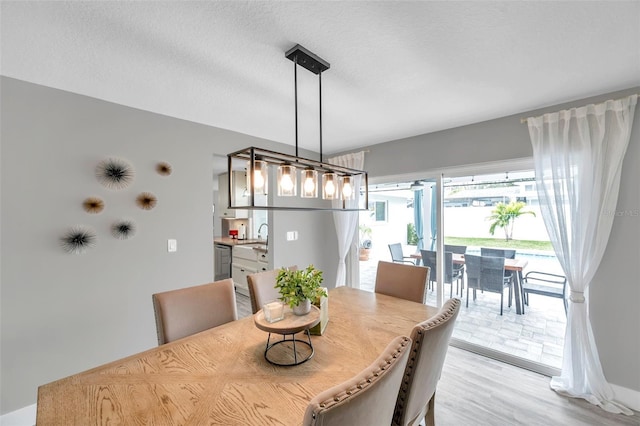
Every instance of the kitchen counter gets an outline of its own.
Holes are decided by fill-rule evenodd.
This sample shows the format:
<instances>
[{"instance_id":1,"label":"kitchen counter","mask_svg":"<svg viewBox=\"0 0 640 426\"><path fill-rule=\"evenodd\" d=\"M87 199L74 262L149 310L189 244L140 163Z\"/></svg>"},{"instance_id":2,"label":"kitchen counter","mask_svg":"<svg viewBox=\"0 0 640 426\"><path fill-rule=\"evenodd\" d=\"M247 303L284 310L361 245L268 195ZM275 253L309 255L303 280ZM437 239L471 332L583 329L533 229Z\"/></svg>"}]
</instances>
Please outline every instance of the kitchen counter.
<instances>
[{"instance_id":1,"label":"kitchen counter","mask_svg":"<svg viewBox=\"0 0 640 426\"><path fill-rule=\"evenodd\" d=\"M249 245L247 244L257 245L259 244L264 245L264 248L258 246L253 248L257 250L267 251L266 240L260 239L248 239L242 240L234 239L227 237L214 237L214 244L221 244L226 245L231 247L241 245Z\"/></svg>"}]
</instances>

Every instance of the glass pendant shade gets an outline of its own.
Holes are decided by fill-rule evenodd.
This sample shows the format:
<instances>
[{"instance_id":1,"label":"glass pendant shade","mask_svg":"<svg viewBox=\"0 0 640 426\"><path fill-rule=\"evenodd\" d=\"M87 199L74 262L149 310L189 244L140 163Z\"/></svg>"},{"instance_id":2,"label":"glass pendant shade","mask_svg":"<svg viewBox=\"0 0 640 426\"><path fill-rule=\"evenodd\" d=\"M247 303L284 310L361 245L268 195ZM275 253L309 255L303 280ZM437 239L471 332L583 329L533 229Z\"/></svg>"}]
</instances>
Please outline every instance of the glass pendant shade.
<instances>
[{"instance_id":1,"label":"glass pendant shade","mask_svg":"<svg viewBox=\"0 0 640 426\"><path fill-rule=\"evenodd\" d=\"M254 177L253 181L255 186L255 193L267 194L267 190L268 186L267 181L267 162L260 160L254 160Z\"/></svg>"},{"instance_id":2,"label":"glass pendant shade","mask_svg":"<svg viewBox=\"0 0 640 426\"><path fill-rule=\"evenodd\" d=\"M317 171L311 168L307 168L302 171L301 194L301 198L316 198L318 194L318 186Z\"/></svg>"},{"instance_id":3,"label":"glass pendant shade","mask_svg":"<svg viewBox=\"0 0 640 426\"><path fill-rule=\"evenodd\" d=\"M288 164L283 164L278 167L277 172L277 189L278 187L277 195L283 197L292 196L296 196L297 192L297 180L296 167L292 165Z\"/></svg>"},{"instance_id":4,"label":"glass pendant shade","mask_svg":"<svg viewBox=\"0 0 640 426\"><path fill-rule=\"evenodd\" d=\"M350 200L354 198L354 195L353 180L351 176L344 176L340 178L341 182L341 198L344 200Z\"/></svg>"},{"instance_id":5,"label":"glass pendant shade","mask_svg":"<svg viewBox=\"0 0 640 426\"><path fill-rule=\"evenodd\" d=\"M323 195L323 199L328 200L335 200L339 199L338 186L338 177L336 173L328 172L322 175L322 179Z\"/></svg>"}]
</instances>

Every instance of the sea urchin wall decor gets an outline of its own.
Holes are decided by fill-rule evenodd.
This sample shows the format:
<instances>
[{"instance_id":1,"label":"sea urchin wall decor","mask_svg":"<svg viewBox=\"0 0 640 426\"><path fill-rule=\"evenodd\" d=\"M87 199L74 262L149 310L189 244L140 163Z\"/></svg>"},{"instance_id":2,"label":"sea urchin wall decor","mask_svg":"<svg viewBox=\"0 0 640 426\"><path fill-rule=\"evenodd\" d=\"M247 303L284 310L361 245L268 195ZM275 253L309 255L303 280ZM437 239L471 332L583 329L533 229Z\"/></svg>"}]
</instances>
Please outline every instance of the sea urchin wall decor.
<instances>
[{"instance_id":1,"label":"sea urchin wall decor","mask_svg":"<svg viewBox=\"0 0 640 426\"><path fill-rule=\"evenodd\" d=\"M120 220L116 222L111 226L111 232L114 237L118 239L125 240L130 238L134 236L136 232L136 225L134 221L130 220Z\"/></svg>"},{"instance_id":2,"label":"sea urchin wall decor","mask_svg":"<svg viewBox=\"0 0 640 426\"><path fill-rule=\"evenodd\" d=\"M137 205L141 208L145 210L150 210L155 207L157 203L157 199L155 195L149 192L144 192L139 194L136 200Z\"/></svg>"},{"instance_id":3,"label":"sea urchin wall decor","mask_svg":"<svg viewBox=\"0 0 640 426\"><path fill-rule=\"evenodd\" d=\"M171 175L172 171L172 167L169 163L165 162L161 162L156 165L156 169L157 173L163 176L167 176Z\"/></svg>"},{"instance_id":4,"label":"sea urchin wall decor","mask_svg":"<svg viewBox=\"0 0 640 426\"><path fill-rule=\"evenodd\" d=\"M81 254L90 248L95 246L97 238L95 232L91 228L81 225L76 225L69 229L60 239L60 244L65 251L72 254Z\"/></svg>"},{"instance_id":5,"label":"sea urchin wall decor","mask_svg":"<svg viewBox=\"0 0 640 426\"><path fill-rule=\"evenodd\" d=\"M83 202L83 209L87 212L93 214L97 214L103 211L105 204L103 200L97 197L87 197Z\"/></svg>"},{"instance_id":6,"label":"sea urchin wall decor","mask_svg":"<svg viewBox=\"0 0 640 426\"><path fill-rule=\"evenodd\" d=\"M135 174L133 167L126 161L118 158L107 158L99 163L95 171L98 181L107 188L117 190L128 187L133 181Z\"/></svg>"}]
</instances>

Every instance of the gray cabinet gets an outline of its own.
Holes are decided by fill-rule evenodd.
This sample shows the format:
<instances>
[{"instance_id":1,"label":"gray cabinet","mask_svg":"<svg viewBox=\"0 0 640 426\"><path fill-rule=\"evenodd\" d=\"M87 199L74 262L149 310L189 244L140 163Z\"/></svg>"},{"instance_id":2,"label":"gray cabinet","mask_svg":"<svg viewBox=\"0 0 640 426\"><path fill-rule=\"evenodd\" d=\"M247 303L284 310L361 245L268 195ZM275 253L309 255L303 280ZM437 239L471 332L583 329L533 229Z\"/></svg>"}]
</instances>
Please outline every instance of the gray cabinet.
<instances>
[{"instance_id":1,"label":"gray cabinet","mask_svg":"<svg viewBox=\"0 0 640 426\"><path fill-rule=\"evenodd\" d=\"M227 278L231 278L231 270L232 254L231 247L221 244L215 244L214 249L214 281L222 280Z\"/></svg>"}]
</instances>

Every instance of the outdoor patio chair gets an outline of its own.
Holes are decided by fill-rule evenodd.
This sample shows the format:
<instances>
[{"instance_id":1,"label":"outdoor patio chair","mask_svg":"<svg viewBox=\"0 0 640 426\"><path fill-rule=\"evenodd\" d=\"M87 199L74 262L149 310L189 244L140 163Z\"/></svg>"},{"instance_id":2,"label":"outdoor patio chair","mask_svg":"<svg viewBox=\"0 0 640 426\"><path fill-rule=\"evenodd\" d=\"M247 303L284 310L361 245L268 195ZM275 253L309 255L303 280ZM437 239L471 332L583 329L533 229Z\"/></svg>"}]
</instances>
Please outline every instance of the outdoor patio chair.
<instances>
[{"instance_id":1,"label":"outdoor patio chair","mask_svg":"<svg viewBox=\"0 0 640 426\"><path fill-rule=\"evenodd\" d=\"M501 257L509 259L515 259L516 251L517 250L505 249L485 248L481 248L481 252L480 255L483 256ZM513 279L513 271L505 271L504 276Z\"/></svg>"},{"instance_id":2,"label":"outdoor patio chair","mask_svg":"<svg viewBox=\"0 0 640 426\"><path fill-rule=\"evenodd\" d=\"M476 289L489 292L500 293L501 298L500 311L501 316L503 313L503 307L504 289L509 288L508 305L510 308L512 301L512 280L510 276L505 276L504 263L504 257L465 255L466 270L467 276L467 300L466 305L468 308L469 294L469 289L473 289L473 297L476 301Z\"/></svg>"},{"instance_id":3,"label":"outdoor patio chair","mask_svg":"<svg viewBox=\"0 0 640 426\"><path fill-rule=\"evenodd\" d=\"M563 301L566 316L567 310L566 288L567 280L565 276L543 272L535 271L529 271L522 280L523 297L524 301L523 308L523 315L524 313L524 305L529 305L529 293L562 299Z\"/></svg>"},{"instance_id":4,"label":"outdoor patio chair","mask_svg":"<svg viewBox=\"0 0 640 426\"><path fill-rule=\"evenodd\" d=\"M455 254L459 254L464 255L466 252L467 246L457 245L449 245L445 244L444 247L445 252L451 252ZM453 266L454 270L458 270L461 276L463 277L464 275L465 264L455 264L454 262ZM459 294L462 296L462 293Z\"/></svg>"},{"instance_id":5,"label":"outdoor patio chair","mask_svg":"<svg viewBox=\"0 0 640 426\"><path fill-rule=\"evenodd\" d=\"M453 263L453 253L449 252L445 252L445 272L444 283L451 284L450 293L450 298L452 298L453 282L456 281L456 294L460 294L461 297L464 286L464 283L462 279L463 275L461 269L455 269ZM430 284L437 281L437 272L436 252L429 250L420 250L423 265L430 268Z\"/></svg>"},{"instance_id":6,"label":"outdoor patio chair","mask_svg":"<svg viewBox=\"0 0 640 426\"><path fill-rule=\"evenodd\" d=\"M391 255L392 261L398 263L409 263L415 265L416 263L412 257L408 256L404 256L404 255L401 243L394 243L388 245Z\"/></svg>"}]
</instances>

